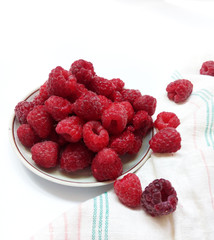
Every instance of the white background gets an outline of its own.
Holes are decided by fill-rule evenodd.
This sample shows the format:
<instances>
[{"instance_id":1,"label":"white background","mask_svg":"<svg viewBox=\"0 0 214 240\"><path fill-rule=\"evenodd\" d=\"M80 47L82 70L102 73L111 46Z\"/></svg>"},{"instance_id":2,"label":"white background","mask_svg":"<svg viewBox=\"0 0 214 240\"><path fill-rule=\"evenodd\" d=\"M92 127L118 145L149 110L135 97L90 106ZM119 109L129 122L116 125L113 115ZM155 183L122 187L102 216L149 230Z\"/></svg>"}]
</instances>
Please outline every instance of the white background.
<instances>
[{"instance_id":1,"label":"white background","mask_svg":"<svg viewBox=\"0 0 214 240\"><path fill-rule=\"evenodd\" d=\"M110 189L112 186L85 189L59 185L40 178L25 168L14 153L9 141L8 134L9 122L15 106L20 101L30 92L41 85L47 80L49 72L58 65L68 69L73 61L81 58L92 62L98 75L108 78L118 77L125 81L126 87L140 89L143 94L148 94L157 97L160 88L165 88L173 71L185 66L190 72L198 73L203 61L214 60L214 17L213 13L214 7L213 1L180 0L176 1L110 0L65 0L57 1L53 0L33 1L21 0L17 1L7 0L0 2L0 105L1 116L0 133L1 158L0 183L0 240L23 240L75 204L86 200Z\"/></svg>"}]
</instances>

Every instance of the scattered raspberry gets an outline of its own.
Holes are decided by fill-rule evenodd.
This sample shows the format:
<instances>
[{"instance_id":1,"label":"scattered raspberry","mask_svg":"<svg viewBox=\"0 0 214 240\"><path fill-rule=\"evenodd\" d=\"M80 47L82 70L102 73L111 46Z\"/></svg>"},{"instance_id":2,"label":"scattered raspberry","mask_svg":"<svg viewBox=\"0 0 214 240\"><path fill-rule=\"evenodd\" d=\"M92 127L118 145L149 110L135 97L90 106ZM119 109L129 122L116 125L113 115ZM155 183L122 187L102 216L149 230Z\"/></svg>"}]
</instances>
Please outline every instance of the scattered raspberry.
<instances>
[{"instance_id":1,"label":"scattered raspberry","mask_svg":"<svg viewBox=\"0 0 214 240\"><path fill-rule=\"evenodd\" d=\"M140 181L138 177L138 176L133 173L130 173L126 175L121 179L114 182L114 190L117 196L122 203L127 206L130 207L134 208L139 206L141 202L142 189Z\"/></svg>"},{"instance_id":2,"label":"scattered raspberry","mask_svg":"<svg viewBox=\"0 0 214 240\"><path fill-rule=\"evenodd\" d=\"M72 116L70 117L69 117L60 121L57 125L56 128L56 132L61 135L69 142L78 142L82 137L82 132L83 124L84 124L83 120L76 116Z\"/></svg>"},{"instance_id":3,"label":"scattered raspberry","mask_svg":"<svg viewBox=\"0 0 214 240\"><path fill-rule=\"evenodd\" d=\"M76 79L71 73L59 66L54 69L53 69L49 75L49 78L47 84L47 88L50 95L54 95L62 97L68 97L73 94L72 93L76 91Z\"/></svg>"},{"instance_id":4,"label":"scattered raspberry","mask_svg":"<svg viewBox=\"0 0 214 240\"><path fill-rule=\"evenodd\" d=\"M115 87L115 90L120 92L121 91L122 91L125 85L125 84L122 80L118 78L115 78L110 80L114 85Z\"/></svg>"},{"instance_id":5,"label":"scattered raspberry","mask_svg":"<svg viewBox=\"0 0 214 240\"><path fill-rule=\"evenodd\" d=\"M38 105L43 105L45 101L49 98L50 95L47 88L47 81L40 87L39 92L40 93L36 96L35 97L32 102L33 102L35 106Z\"/></svg>"},{"instance_id":6,"label":"scattered raspberry","mask_svg":"<svg viewBox=\"0 0 214 240\"><path fill-rule=\"evenodd\" d=\"M142 146L143 141L143 137L139 134L136 132L134 134L134 140L131 148L128 149L130 150L126 153L131 154L137 154L140 150Z\"/></svg>"},{"instance_id":7,"label":"scattered raspberry","mask_svg":"<svg viewBox=\"0 0 214 240\"><path fill-rule=\"evenodd\" d=\"M205 75L207 75L214 76L214 61L207 61L203 63L200 70L200 74Z\"/></svg>"},{"instance_id":8,"label":"scattered raspberry","mask_svg":"<svg viewBox=\"0 0 214 240\"><path fill-rule=\"evenodd\" d=\"M149 142L150 146L154 153L172 153L178 151L181 147L181 137L179 133L176 129L171 127L166 127L168 128L165 128L156 133Z\"/></svg>"},{"instance_id":9,"label":"scattered raspberry","mask_svg":"<svg viewBox=\"0 0 214 240\"><path fill-rule=\"evenodd\" d=\"M133 103L137 98L141 96L141 92L139 90L131 89L123 89L121 92L124 101L129 101L132 105Z\"/></svg>"},{"instance_id":10,"label":"scattered raspberry","mask_svg":"<svg viewBox=\"0 0 214 240\"><path fill-rule=\"evenodd\" d=\"M72 172L83 169L91 165L92 160L94 155L93 154L82 142L77 142L79 143L71 143L68 145L66 147L63 151L61 155L60 162L60 167L67 172Z\"/></svg>"},{"instance_id":11,"label":"scattered raspberry","mask_svg":"<svg viewBox=\"0 0 214 240\"><path fill-rule=\"evenodd\" d=\"M40 140L38 136L36 135L34 131L29 124L23 124L19 126L17 130L17 135L21 143L26 147L30 148L36 143Z\"/></svg>"},{"instance_id":12,"label":"scattered raspberry","mask_svg":"<svg viewBox=\"0 0 214 240\"><path fill-rule=\"evenodd\" d=\"M130 151L131 150L135 140L135 137L133 133L127 130L126 130L120 134L116 136L112 136L111 140L110 141L110 148L111 148L119 155L123 155Z\"/></svg>"},{"instance_id":13,"label":"scattered raspberry","mask_svg":"<svg viewBox=\"0 0 214 240\"><path fill-rule=\"evenodd\" d=\"M123 101L119 103L124 106L127 112L128 117L127 121L128 123L131 122L134 116L134 110L131 104L129 104L131 103L127 101Z\"/></svg>"},{"instance_id":14,"label":"scattered raspberry","mask_svg":"<svg viewBox=\"0 0 214 240\"><path fill-rule=\"evenodd\" d=\"M91 167L93 176L99 181L113 180L115 179L122 174L123 168L123 166L121 160L115 151L109 148L105 148L98 152L97 154L93 160L92 162L92 166Z\"/></svg>"},{"instance_id":15,"label":"scattered raspberry","mask_svg":"<svg viewBox=\"0 0 214 240\"><path fill-rule=\"evenodd\" d=\"M147 113L149 112L141 110L139 111L134 115L133 120L133 125L136 130L142 129L146 132L145 133L153 127L153 122L152 117Z\"/></svg>"},{"instance_id":16,"label":"scattered raspberry","mask_svg":"<svg viewBox=\"0 0 214 240\"><path fill-rule=\"evenodd\" d=\"M50 113L53 118L57 121L59 121L67 117L72 111L72 104L67 100L61 97L55 96L50 96L45 102L45 107L48 113Z\"/></svg>"},{"instance_id":17,"label":"scattered raspberry","mask_svg":"<svg viewBox=\"0 0 214 240\"><path fill-rule=\"evenodd\" d=\"M35 162L38 165L45 168L51 168L56 166L57 165L59 149L58 144L54 142L50 141L43 141L45 142L41 142L37 143L31 148L32 158Z\"/></svg>"},{"instance_id":18,"label":"scattered raspberry","mask_svg":"<svg viewBox=\"0 0 214 240\"><path fill-rule=\"evenodd\" d=\"M156 127L159 131L160 130L167 127L171 127L175 128L180 124L180 120L179 119L176 115L175 113L169 112L162 112L158 114L156 119L154 123L155 129Z\"/></svg>"},{"instance_id":19,"label":"scattered raspberry","mask_svg":"<svg viewBox=\"0 0 214 240\"><path fill-rule=\"evenodd\" d=\"M150 116L152 116L154 113L156 109L156 106L157 102L156 98L153 97L148 95L144 95L142 96L141 96L137 98L136 99L133 104L133 106L136 112L137 111L142 110L147 111Z\"/></svg>"},{"instance_id":20,"label":"scattered raspberry","mask_svg":"<svg viewBox=\"0 0 214 240\"><path fill-rule=\"evenodd\" d=\"M18 103L15 107L15 115L18 121L22 124L27 123L27 116L30 111L34 108L34 104L32 102L22 101Z\"/></svg>"},{"instance_id":21,"label":"scattered raspberry","mask_svg":"<svg viewBox=\"0 0 214 240\"><path fill-rule=\"evenodd\" d=\"M52 119L48 112L46 110L44 105L37 105L39 106L35 106L33 110L28 113L27 120L28 124L33 128L37 135L41 138L46 138L50 134L52 127Z\"/></svg>"},{"instance_id":22,"label":"scattered raspberry","mask_svg":"<svg viewBox=\"0 0 214 240\"><path fill-rule=\"evenodd\" d=\"M122 132L125 129L127 122L128 117L127 112L125 108L122 104L118 103L112 103L109 108L106 109L103 113L101 118L103 126L107 129L109 133L114 134L118 134Z\"/></svg>"},{"instance_id":23,"label":"scattered raspberry","mask_svg":"<svg viewBox=\"0 0 214 240\"><path fill-rule=\"evenodd\" d=\"M73 62L70 68L70 72L75 76L78 82L79 83L83 84L87 86L91 81L92 80L94 75L95 75L94 68L92 63L84 60L83 59L79 59L79 60Z\"/></svg>"},{"instance_id":24,"label":"scattered raspberry","mask_svg":"<svg viewBox=\"0 0 214 240\"><path fill-rule=\"evenodd\" d=\"M91 82L90 86L91 90L100 95L108 96L112 94L115 89L115 85L110 81L104 78L98 76L94 76L94 77Z\"/></svg>"},{"instance_id":25,"label":"scattered raspberry","mask_svg":"<svg viewBox=\"0 0 214 240\"><path fill-rule=\"evenodd\" d=\"M78 117L79 115L79 117L89 121L92 120L98 120L101 118L102 108L101 102L98 96L94 93L90 91L89 92L82 96L74 102L73 106L73 110Z\"/></svg>"},{"instance_id":26,"label":"scattered raspberry","mask_svg":"<svg viewBox=\"0 0 214 240\"><path fill-rule=\"evenodd\" d=\"M180 79L178 80L177 80L168 84L166 89L168 98L176 103L179 103L184 101L191 95L193 88L193 84L188 80L184 79Z\"/></svg>"},{"instance_id":27,"label":"scattered raspberry","mask_svg":"<svg viewBox=\"0 0 214 240\"><path fill-rule=\"evenodd\" d=\"M89 149L94 152L97 152L101 150L107 146L109 142L109 135L106 129L104 129L100 122L96 121L90 121L83 125L83 138L84 142Z\"/></svg>"},{"instance_id":28,"label":"scattered raspberry","mask_svg":"<svg viewBox=\"0 0 214 240\"><path fill-rule=\"evenodd\" d=\"M142 194L141 203L142 206L145 211L152 216L158 216L170 214L176 210L177 203L178 201L177 194L175 190L169 181L164 179L156 179L146 187Z\"/></svg>"}]
</instances>

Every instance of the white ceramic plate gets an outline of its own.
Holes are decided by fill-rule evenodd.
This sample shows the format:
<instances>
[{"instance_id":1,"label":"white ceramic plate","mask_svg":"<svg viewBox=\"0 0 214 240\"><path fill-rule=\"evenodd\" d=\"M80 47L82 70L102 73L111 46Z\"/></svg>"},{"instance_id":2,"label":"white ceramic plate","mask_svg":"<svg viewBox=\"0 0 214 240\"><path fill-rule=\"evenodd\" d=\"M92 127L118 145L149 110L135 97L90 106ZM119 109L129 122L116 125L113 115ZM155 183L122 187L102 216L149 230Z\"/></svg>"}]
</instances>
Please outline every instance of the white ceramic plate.
<instances>
[{"instance_id":1,"label":"white ceramic plate","mask_svg":"<svg viewBox=\"0 0 214 240\"><path fill-rule=\"evenodd\" d=\"M10 137L12 145L17 155L23 164L30 170L34 173L43 178L50 181L60 184L79 187L92 187L101 186L113 183L113 181L98 182L91 174L90 167L83 170L80 170L74 173L66 173L58 167L50 170L44 169L36 165L32 159L31 156L30 150L24 147L20 142L17 136L17 129L20 125L15 116L13 114L11 121L9 132ZM149 147L149 141L155 132L151 131L144 139L142 146L138 154L132 155L127 155L122 157L123 167L123 172L122 176L128 173L134 172L137 170L147 161L151 154L151 150ZM30 94L23 100L31 100L38 94L38 90L36 90Z\"/></svg>"}]
</instances>

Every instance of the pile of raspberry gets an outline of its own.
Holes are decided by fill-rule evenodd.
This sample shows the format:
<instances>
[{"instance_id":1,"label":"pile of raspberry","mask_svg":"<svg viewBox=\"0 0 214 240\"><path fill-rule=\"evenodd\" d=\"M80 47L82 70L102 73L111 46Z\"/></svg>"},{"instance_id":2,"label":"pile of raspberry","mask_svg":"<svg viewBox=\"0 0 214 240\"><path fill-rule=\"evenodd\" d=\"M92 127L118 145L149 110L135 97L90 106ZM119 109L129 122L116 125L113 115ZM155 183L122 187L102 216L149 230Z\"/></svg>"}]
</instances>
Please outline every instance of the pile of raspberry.
<instances>
[{"instance_id":1,"label":"pile of raspberry","mask_svg":"<svg viewBox=\"0 0 214 240\"><path fill-rule=\"evenodd\" d=\"M53 69L50 73L48 79L40 88L38 93L32 101L22 101L17 104L15 108L15 115L20 124L17 130L17 135L21 143L26 147L30 149L33 159L37 165L43 168L51 168L58 167L63 171L71 173L89 167L94 177L99 181L114 180L123 173L123 164L121 156L128 154L137 154L141 147L145 136L153 127L152 115L154 114L156 107L156 99L149 95L142 95L139 90L125 88L125 83L119 78L108 79L99 76L95 73L93 63L81 59L72 63L70 69L67 70L59 66Z\"/></svg>"}]
</instances>

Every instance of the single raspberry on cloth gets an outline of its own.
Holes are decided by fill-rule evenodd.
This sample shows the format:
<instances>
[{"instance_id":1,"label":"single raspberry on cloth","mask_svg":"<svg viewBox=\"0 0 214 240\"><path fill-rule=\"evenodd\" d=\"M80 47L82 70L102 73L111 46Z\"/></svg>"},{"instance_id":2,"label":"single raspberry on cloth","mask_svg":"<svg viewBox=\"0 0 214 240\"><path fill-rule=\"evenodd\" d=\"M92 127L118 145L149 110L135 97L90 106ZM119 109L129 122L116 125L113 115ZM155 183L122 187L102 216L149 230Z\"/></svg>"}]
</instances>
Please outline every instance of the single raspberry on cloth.
<instances>
[{"instance_id":1,"label":"single raspberry on cloth","mask_svg":"<svg viewBox=\"0 0 214 240\"><path fill-rule=\"evenodd\" d=\"M180 134L176 129L171 127L166 127L168 128L165 128L156 133L149 142L150 146L154 153L170 153L177 152L181 147L181 138Z\"/></svg>"},{"instance_id":2,"label":"single raspberry on cloth","mask_svg":"<svg viewBox=\"0 0 214 240\"><path fill-rule=\"evenodd\" d=\"M156 119L154 123L154 127L158 129L159 130L160 130L167 127L171 127L176 128L180 123L180 121L176 114L172 112L164 112L166 111L162 112L158 114Z\"/></svg>"},{"instance_id":3,"label":"single raspberry on cloth","mask_svg":"<svg viewBox=\"0 0 214 240\"><path fill-rule=\"evenodd\" d=\"M31 126L40 138L47 138L50 133L52 129L53 124L53 120L52 118L46 110L44 105L37 105L39 106L35 106L33 110L29 112L29 113L27 116L27 121L30 126Z\"/></svg>"},{"instance_id":4,"label":"single raspberry on cloth","mask_svg":"<svg viewBox=\"0 0 214 240\"><path fill-rule=\"evenodd\" d=\"M177 194L175 190L169 181L164 179L156 179L148 185L145 189L142 194L141 200L141 204L144 210L149 214L154 217L154 216L158 216L170 214L176 210L177 203L178 201Z\"/></svg>"},{"instance_id":5,"label":"single raspberry on cloth","mask_svg":"<svg viewBox=\"0 0 214 240\"><path fill-rule=\"evenodd\" d=\"M207 75L214 76L214 61L207 61L203 63L200 70L200 74L205 75Z\"/></svg>"},{"instance_id":6,"label":"single raspberry on cloth","mask_svg":"<svg viewBox=\"0 0 214 240\"><path fill-rule=\"evenodd\" d=\"M114 190L119 200L125 205L129 207L134 208L140 206L141 201L142 191L141 183L137 175L133 173L130 173L126 175L121 179L119 179L114 182Z\"/></svg>"},{"instance_id":7,"label":"single raspberry on cloth","mask_svg":"<svg viewBox=\"0 0 214 240\"><path fill-rule=\"evenodd\" d=\"M193 89L193 85L189 80L183 79L178 79L180 80L175 80L175 81L168 84L166 89L168 98L176 103L184 102L187 98L188 99L191 94Z\"/></svg>"},{"instance_id":8,"label":"single raspberry on cloth","mask_svg":"<svg viewBox=\"0 0 214 240\"><path fill-rule=\"evenodd\" d=\"M157 102L156 98L153 97L149 95L144 95L142 96L141 96L135 99L134 103L133 101L133 106L136 112L137 111L142 110L147 111L150 116L152 116L154 113L156 109L156 106Z\"/></svg>"},{"instance_id":9,"label":"single raspberry on cloth","mask_svg":"<svg viewBox=\"0 0 214 240\"><path fill-rule=\"evenodd\" d=\"M70 115L72 111L72 104L67 100L61 97L55 96L50 96L45 102L45 107L47 111L54 119L54 120L59 121L67 117L68 117L69 113Z\"/></svg>"},{"instance_id":10,"label":"single raspberry on cloth","mask_svg":"<svg viewBox=\"0 0 214 240\"><path fill-rule=\"evenodd\" d=\"M53 69L49 75L49 77L47 83L47 88L50 95L54 95L66 98L76 91L76 83L77 81L74 75L71 74L71 73L59 66L58 66L54 69Z\"/></svg>"},{"instance_id":11,"label":"single raspberry on cloth","mask_svg":"<svg viewBox=\"0 0 214 240\"><path fill-rule=\"evenodd\" d=\"M18 103L15 107L15 115L18 121L22 124L28 123L27 122L27 116L30 111L34 108L34 104L31 102L26 101L22 101Z\"/></svg>"},{"instance_id":12,"label":"single raspberry on cloth","mask_svg":"<svg viewBox=\"0 0 214 240\"><path fill-rule=\"evenodd\" d=\"M45 168L51 168L56 166L57 165L59 150L58 144L54 142L50 141L43 141L45 142L41 142L37 143L31 148L32 158L35 162L38 165Z\"/></svg>"},{"instance_id":13,"label":"single raspberry on cloth","mask_svg":"<svg viewBox=\"0 0 214 240\"><path fill-rule=\"evenodd\" d=\"M62 120L59 122L58 123L56 127L56 132L61 135L62 135L65 140L69 142L77 142L82 138L83 128L83 124L84 124L83 120L76 116L73 116L66 118Z\"/></svg>"},{"instance_id":14,"label":"single raspberry on cloth","mask_svg":"<svg viewBox=\"0 0 214 240\"><path fill-rule=\"evenodd\" d=\"M122 174L123 169L123 165L120 158L114 150L109 148L105 148L98 152L97 154L93 160L92 162L92 166L91 167L93 176L99 181L115 180L113 179L115 179Z\"/></svg>"},{"instance_id":15,"label":"single raspberry on cloth","mask_svg":"<svg viewBox=\"0 0 214 240\"><path fill-rule=\"evenodd\" d=\"M94 155L92 151L90 151L81 141L77 143L72 143L68 144L62 152L60 159L60 167L67 172L72 172L83 169L90 166Z\"/></svg>"}]
</instances>

